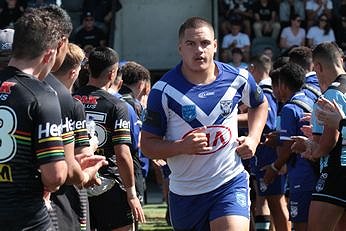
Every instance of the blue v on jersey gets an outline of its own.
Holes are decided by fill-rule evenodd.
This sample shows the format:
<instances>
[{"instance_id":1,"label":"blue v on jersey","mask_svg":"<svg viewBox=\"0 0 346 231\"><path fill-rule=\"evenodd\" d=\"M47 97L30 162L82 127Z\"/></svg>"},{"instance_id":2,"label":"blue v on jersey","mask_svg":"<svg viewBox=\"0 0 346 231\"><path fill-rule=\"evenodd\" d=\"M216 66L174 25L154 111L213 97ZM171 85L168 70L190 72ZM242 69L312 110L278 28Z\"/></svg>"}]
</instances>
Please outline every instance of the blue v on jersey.
<instances>
[{"instance_id":1,"label":"blue v on jersey","mask_svg":"<svg viewBox=\"0 0 346 231\"><path fill-rule=\"evenodd\" d=\"M214 61L219 73L214 82L206 85L194 85L187 81L181 72L181 63L167 73L153 86L148 99L147 113L142 130L163 137L167 140L178 140L197 129L206 125L209 144L213 149L209 152L174 156L168 159L168 164L172 172L170 176L170 190L179 195L194 195L212 191L233 178L243 171L244 167L241 163L241 158L234 152L238 144L236 140L238 136L237 125L237 113L238 103L241 101L250 107L256 107L263 102L263 93L247 70L233 68L232 66Z\"/></svg>"}]
</instances>

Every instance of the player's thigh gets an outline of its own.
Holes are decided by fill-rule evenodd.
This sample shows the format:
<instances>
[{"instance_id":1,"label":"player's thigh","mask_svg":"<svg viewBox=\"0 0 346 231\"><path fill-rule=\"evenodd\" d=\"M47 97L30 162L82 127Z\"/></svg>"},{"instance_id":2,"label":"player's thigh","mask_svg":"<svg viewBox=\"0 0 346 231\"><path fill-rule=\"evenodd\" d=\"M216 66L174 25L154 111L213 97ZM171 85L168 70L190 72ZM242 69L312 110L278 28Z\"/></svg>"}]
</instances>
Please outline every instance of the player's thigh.
<instances>
[{"instance_id":1,"label":"player's thigh","mask_svg":"<svg viewBox=\"0 0 346 231\"><path fill-rule=\"evenodd\" d=\"M222 230L233 231L248 231L249 229L249 219L243 216L232 215L230 216L226 216L220 217L210 222L210 227L211 231L218 231Z\"/></svg>"},{"instance_id":2,"label":"player's thigh","mask_svg":"<svg viewBox=\"0 0 346 231\"><path fill-rule=\"evenodd\" d=\"M341 207L336 205L321 201L311 201L309 212L308 226L308 230L311 231L326 231L333 230L337 226L336 225L343 215L345 209Z\"/></svg>"}]
</instances>

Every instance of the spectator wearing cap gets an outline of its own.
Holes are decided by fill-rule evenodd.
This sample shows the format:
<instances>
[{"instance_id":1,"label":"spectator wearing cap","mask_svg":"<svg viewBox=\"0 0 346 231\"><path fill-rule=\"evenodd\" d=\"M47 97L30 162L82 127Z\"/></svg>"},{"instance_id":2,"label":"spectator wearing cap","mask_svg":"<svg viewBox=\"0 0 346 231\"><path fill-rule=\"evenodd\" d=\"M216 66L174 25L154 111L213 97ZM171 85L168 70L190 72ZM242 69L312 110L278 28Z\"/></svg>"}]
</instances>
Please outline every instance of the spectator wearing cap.
<instances>
[{"instance_id":1,"label":"spectator wearing cap","mask_svg":"<svg viewBox=\"0 0 346 231\"><path fill-rule=\"evenodd\" d=\"M236 47L240 49L242 51L244 58L245 61L247 61L249 57L250 45L250 40L248 35L244 33L241 32L242 21L232 21L231 24L231 33L228 34L223 37L222 46L222 52L230 53L231 50Z\"/></svg>"},{"instance_id":2,"label":"spectator wearing cap","mask_svg":"<svg viewBox=\"0 0 346 231\"><path fill-rule=\"evenodd\" d=\"M90 11L88 11L83 13L83 17L82 27L76 32L75 39L75 43L78 44L81 48L87 52L89 52L95 47L101 46L105 46L107 45L106 36L104 32L99 28L95 25L95 19L93 13Z\"/></svg>"},{"instance_id":3,"label":"spectator wearing cap","mask_svg":"<svg viewBox=\"0 0 346 231\"><path fill-rule=\"evenodd\" d=\"M14 31L13 29L3 29L5 30L0 30L0 70L7 66L8 63L11 57L12 47L12 46Z\"/></svg>"},{"instance_id":4,"label":"spectator wearing cap","mask_svg":"<svg viewBox=\"0 0 346 231\"><path fill-rule=\"evenodd\" d=\"M247 63L243 62L243 55L244 57L242 50L239 48L236 47L231 50L232 61L229 64L237 68L242 68L246 69L248 67Z\"/></svg>"}]
</instances>

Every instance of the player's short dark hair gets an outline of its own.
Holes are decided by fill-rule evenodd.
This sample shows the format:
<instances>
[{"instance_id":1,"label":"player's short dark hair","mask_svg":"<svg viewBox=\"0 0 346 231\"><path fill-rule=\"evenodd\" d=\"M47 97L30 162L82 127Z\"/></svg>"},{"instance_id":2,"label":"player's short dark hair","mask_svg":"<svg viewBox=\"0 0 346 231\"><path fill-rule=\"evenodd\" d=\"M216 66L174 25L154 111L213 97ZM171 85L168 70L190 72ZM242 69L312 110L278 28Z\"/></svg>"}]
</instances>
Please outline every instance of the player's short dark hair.
<instances>
[{"instance_id":1,"label":"player's short dark hair","mask_svg":"<svg viewBox=\"0 0 346 231\"><path fill-rule=\"evenodd\" d=\"M272 65L271 58L266 55L262 54L260 55L256 55L251 57L250 60L250 64L252 64L257 68L262 71L265 72L269 73L272 67Z\"/></svg>"},{"instance_id":2,"label":"player's short dark hair","mask_svg":"<svg viewBox=\"0 0 346 231\"><path fill-rule=\"evenodd\" d=\"M13 41L12 49L12 53L13 57L18 58L32 59L38 57L43 54L44 51L48 49L56 49L61 38L60 32L56 22L49 14L43 12L36 8L30 8L17 20L14 27L15 31Z\"/></svg>"},{"instance_id":3,"label":"player's short dark hair","mask_svg":"<svg viewBox=\"0 0 346 231\"><path fill-rule=\"evenodd\" d=\"M63 37L64 36L69 37L73 29L73 27L71 19L69 15L65 10L58 6L53 4L52 4L41 7L40 9L49 13L51 18L53 18L56 22L59 29Z\"/></svg>"},{"instance_id":4,"label":"player's short dark hair","mask_svg":"<svg viewBox=\"0 0 346 231\"><path fill-rule=\"evenodd\" d=\"M205 26L207 26L214 34L214 30L213 27L210 22L203 18L199 17L190 17L180 26L179 31L179 39L181 39L184 35L184 34L187 29L196 28L194 29L199 28Z\"/></svg>"},{"instance_id":5,"label":"player's short dark hair","mask_svg":"<svg viewBox=\"0 0 346 231\"><path fill-rule=\"evenodd\" d=\"M303 68L297 64L293 63L287 63L278 70L280 70L279 74L279 78L280 84L282 84L286 85L289 89L295 92L299 91L302 87L304 83L305 79L305 72Z\"/></svg>"},{"instance_id":6,"label":"player's short dark hair","mask_svg":"<svg viewBox=\"0 0 346 231\"><path fill-rule=\"evenodd\" d=\"M303 46L299 46L294 48L288 53L290 62L293 62L299 65L307 71L312 63L312 52L310 48Z\"/></svg>"},{"instance_id":7,"label":"player's short dark hair","mask_svg":"<svg viewBox=\"0 0 346 231\"><path fill-rule=\"evenodd\" d=\"M150 76L150 72L143 66L135 62L131 61L128 61L123 67L122 65L121 71L122 75L123 83L127 85L131 85L136 83L140 81L150 81L151 77Z\"/></svg>"},{"instance_id":8,"label":"player's short dark hair","mask_svg":"<svg viewBox=\"0 0 346 231\"><path fill-rule=\"evenodd\" d=\"M92 51L91 52L88 59L89 67L91 75L94 78L99 78L102 73L105 70L109 67L119 62L119 57L116 51L111 48L107 47L98 47Z\"/></svg>"},{"instance_id":9,"label":"player's short dark hair","mask_svg":"<svg viewBox=\"0 0 346 231\"><path fill-rule=\"evenodd\" d=\"M339 59L344 57L344 55L342 49L334 42L324 42L319 44L313 49L312 54L313 60L318 60L321 62L327 63L328 64L332 64L339 65Z\"/></svg>"}]
</instances>

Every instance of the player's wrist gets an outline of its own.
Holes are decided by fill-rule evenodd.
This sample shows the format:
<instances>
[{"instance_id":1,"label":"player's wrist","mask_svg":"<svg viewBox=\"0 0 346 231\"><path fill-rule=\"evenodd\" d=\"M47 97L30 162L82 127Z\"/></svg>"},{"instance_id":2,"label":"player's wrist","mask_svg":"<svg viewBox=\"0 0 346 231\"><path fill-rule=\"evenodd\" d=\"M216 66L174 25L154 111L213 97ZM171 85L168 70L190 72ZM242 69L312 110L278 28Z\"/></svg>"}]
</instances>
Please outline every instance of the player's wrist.
<instances>
[{"instance_id":1,"label":"player's wrist","mask_svg":"<svg viewBox=\"0 0 346 231\"><path fill-rule=\"evenodd\" d=\"M130 199L136 198L137 196L136 190L134 185L130 187L127 187L126 190L127 198Z\"/></svg>"}]
</instances>

